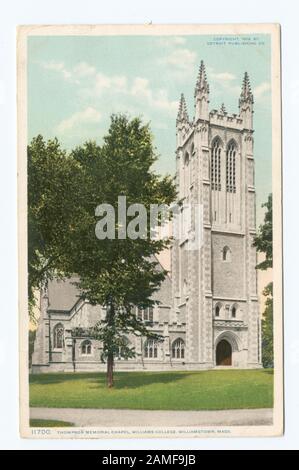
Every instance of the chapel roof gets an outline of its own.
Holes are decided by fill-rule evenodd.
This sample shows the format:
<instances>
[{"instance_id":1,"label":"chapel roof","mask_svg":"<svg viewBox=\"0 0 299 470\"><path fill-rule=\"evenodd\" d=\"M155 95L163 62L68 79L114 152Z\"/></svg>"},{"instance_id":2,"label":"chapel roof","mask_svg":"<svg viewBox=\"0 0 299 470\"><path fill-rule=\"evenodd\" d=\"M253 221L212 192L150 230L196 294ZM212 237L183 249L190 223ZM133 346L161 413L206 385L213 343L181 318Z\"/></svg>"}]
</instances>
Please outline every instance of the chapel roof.
<instances>
[{"instance_id":1,"label":"chapel roof","mask_svg":"<svg viewBox=\"0 0 299 470\"><path fill-rule=\"evenodd\" d=\"M64 311L70 311L77 301L79 300L80 296L79 290L74 283L79 280L74 277L74 278L59 280L61 279L54 279L48 282L48 290L49 306L49 310Z\"/></svg>"},{"instance_id":2,"label":"chapel roof","mask_svg":"<svg viewBox=\"0 0 299 470\"><path fill-rule=\"evenodd\" d=\"M69 279L54 279L48 281L48 295L49 305L48 310L53 311L60 311L69 312L80 299L80 293L79 289L76 285L79 279L76 276ZM152 298L155 300L159 300L161 304L167 305L171 305L171 279L167 274L166 276L157 292L154 293ZM158 262L156 268L159 271L163 269L156 257L152 259Z\"/></svg>"}]
</instances>

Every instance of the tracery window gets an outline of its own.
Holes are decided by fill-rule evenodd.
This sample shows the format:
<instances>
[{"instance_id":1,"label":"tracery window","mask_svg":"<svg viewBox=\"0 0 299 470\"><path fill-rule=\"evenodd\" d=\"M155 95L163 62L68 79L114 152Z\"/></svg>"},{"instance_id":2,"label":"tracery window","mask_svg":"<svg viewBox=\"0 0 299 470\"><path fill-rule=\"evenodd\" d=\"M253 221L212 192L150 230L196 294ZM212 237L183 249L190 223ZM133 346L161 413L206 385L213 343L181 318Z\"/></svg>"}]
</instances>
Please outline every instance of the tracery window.
<instances>
[{"instance_id":1,"label":"tracery window","mask_svg":"<svg viewBox=\"0 0 299 470\"><path fill-rule=\"evenodd\" d=\"M158 356L158 342L152 339L147 339L144 345L144 357L147 358L157 358Z\"/></svg>"},{"instance_id":2,"label":"tracery window","mask_svg":"<svg viewBox=\"0 0 299 470\"><path fill-rule=\"evenodd\" d=\"M185 355L185 345L184 341L180 338L179 338L175 340L172 345L172 358L175 359L184 359Z\"/></svg>"},{"instance_id":3,"label":"tracery window","mask_svg":"<svg viewBox=\"0 0 299 470\"><path fill-rule=\"evenodd\" d=\"M212 189L215 190L221 191L221 148L220 139L218 138L214 140L214 142L212 146L211 169L211 179Z\"/></svg>"},{"instance_id":4,"label":"tracery window","mask_svg":"<svg viewBox=\"0 0 299 470\"><path fill-rule=\"evenodd\" d=\"M226 155L226 191L231 193L235 193L236 191L236 146L234 142L233 141L228 144Z\"/></svg>"},{"instance_id":5,"label":"tracery window","mask_svg":"<svg viewBox=\"0 0 299 470\"><path fill-rule=\"evenodd\" d=\"M91 355L92 345L90 340L85 340L81 345L81 354L84 355Z\"/></svg>"},{"instance_id":6,"label":"tracery window","mask_svg":"<svg viewBox=\"0 0 299 470\"><path fill-rule=\"evenodd\" d=\"M64 328L62 324L60 323L54 327L54 348L57 349L62 349L64 346Z\"/></svg>"},{"instance_id":7,"label":"tracery window","mask_svg":"<svg viewBox=\"0 0 299 470\"><path fill-rule=\"evenodd\" d=\"M153 307L149 307L144 309L139 308L138 311L138 318L144 321L154 322L153 321Z\"/></svg>"}]
</instances>

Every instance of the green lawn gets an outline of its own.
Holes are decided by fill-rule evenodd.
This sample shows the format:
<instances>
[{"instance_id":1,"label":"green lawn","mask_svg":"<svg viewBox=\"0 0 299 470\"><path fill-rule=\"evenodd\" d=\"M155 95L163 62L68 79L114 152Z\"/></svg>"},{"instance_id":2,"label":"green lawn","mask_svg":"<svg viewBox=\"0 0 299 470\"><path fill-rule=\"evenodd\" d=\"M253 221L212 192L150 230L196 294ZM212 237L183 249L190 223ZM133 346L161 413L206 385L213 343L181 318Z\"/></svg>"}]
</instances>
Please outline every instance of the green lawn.
<instances>
[{"instance_id":1,"label":"green lawn","mask_svg":"<svg viewBox=\"0 0 299 470\"><path fill-rule=\"evenodd\" d=\"M211 371L167 372L115 372L115 386L112 390L106 388L104 373L55 373L31 375L30 380L30 406L36 407L77 408L91 408L177 410L201 410L255 408L268 408L273 407L273 370L209 370Z\"/></svg>"},{"instance_id":2,"label":"green lawn","mask_svg":"<svg viewBox=\"0 0 299 470\"><path fill-rule=\"evenodd\" d=\"M30 427L69 427L73 426L73 423L68 422L64 421L53 420L37 419L30 419Z\"/></svg>"}]
</instances>

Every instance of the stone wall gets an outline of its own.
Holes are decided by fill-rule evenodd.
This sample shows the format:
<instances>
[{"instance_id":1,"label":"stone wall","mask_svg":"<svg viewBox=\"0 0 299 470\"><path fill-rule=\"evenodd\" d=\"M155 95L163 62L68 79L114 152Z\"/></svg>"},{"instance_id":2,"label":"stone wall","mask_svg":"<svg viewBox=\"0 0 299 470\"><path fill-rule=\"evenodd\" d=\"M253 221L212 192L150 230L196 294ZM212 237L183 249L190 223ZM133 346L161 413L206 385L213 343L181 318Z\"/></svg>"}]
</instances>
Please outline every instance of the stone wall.
<instances>
[{"instance_id":1,"label":"stone wall","mask_svg":"<svg viewBox=\"0 0 299 470\"><path fill-rule=\"evenodd\" d=\"M212 233L212 283L213 297L225 297L235 299L239 299L245 297L245 271L244 267L245 261L245 254L244 237L238 235L223 233ZM230 251L227 255L227 260L223 261L223 248L228 247Z\"/></svg>"}]
</instances>

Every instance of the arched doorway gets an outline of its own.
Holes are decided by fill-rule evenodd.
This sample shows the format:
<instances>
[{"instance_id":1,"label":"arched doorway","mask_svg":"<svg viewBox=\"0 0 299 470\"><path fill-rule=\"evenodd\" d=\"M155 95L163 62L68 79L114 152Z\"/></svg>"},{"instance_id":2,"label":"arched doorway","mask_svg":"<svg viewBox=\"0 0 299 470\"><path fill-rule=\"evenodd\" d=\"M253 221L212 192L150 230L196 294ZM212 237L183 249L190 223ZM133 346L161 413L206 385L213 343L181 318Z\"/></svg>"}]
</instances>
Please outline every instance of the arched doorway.
<instances>
[{"instance_id":1,"label":"arched doorway","mask_svg":"<svg viewBox=\"0 0 299 470\"><path fill-rule=\"evenodd\" d=\"M216 365L219 366L231 366L232 364L232 348L230 344L227 340L223 339L217 344L216 351Z\"/></svg>"}]
</instances>

